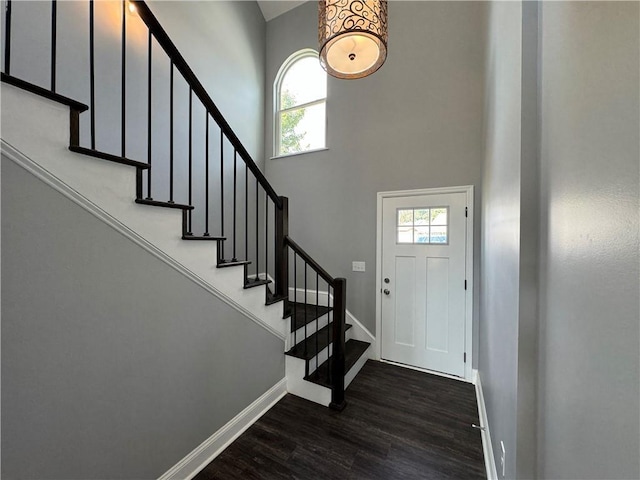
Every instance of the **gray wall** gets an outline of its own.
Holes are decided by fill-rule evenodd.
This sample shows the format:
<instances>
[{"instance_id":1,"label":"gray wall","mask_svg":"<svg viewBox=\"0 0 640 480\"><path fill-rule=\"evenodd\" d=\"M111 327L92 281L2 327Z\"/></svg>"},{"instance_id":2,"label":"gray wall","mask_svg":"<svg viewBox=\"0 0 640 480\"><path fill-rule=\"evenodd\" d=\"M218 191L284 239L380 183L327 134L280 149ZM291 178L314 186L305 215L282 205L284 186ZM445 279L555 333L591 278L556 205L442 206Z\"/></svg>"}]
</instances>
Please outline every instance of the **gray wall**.
<instances>
[{"instance_id":1,"label":"gray wall","mask_svg":"<svg viewBox=\"0 0 640 480\"><path fill-rule=\"evenodd\" d=\"M638 238L640 129L639 66L639 8L637 3L547 2L538 4L497 2L490 4L487 27L486 155L483 170L483 199L480 358L479 364L497 467L500 475L500 440L506 443L506 478L639 478L639 323L640 259Z\"/></svg>"},{"instance_id":2,"label":"gray wall","mask_svg":"<svg viewBox=\"0 0 640 480\"><path fill-rule=\"evenodd\" d=\"M284 376L283 342L231 308L10 161L2 157L2 478L88 479L93 478L157 478Z\"/></svg>"},{"instance_id":3,"label":"gray wall","mask_svg":"<svg viewBox=\"0 0 640 480\"><path fill-rule=\"evenodd\" d=\"M485 154L483 169L480 325L479 367L498 472L501 478L500 453L500 441L504 442L506 453L505 478L516 478L518 333L520 258L521 154L522 42L522 6L520 2L492 2L489 6L487 21L486 85Z\"/></svg>"},{"instance_id":4,"label":"gray wall","mask_svg":"<svg viewBox=\"0 0 640 480\"><path fill-rule=\"evenodd\" d=\"M539 436L540 475L545 478L640 478L639 374L639 217L640 71L639 4L635 2L544 2L541 12L541 182L542 186L541 221L542 266L541 271L540 406L542 431Z\"/></svg>"},{"instance_id":5,"label":"gray wall","mask_svg":"<svg viewBox=\"0 0 640 480\"><path fill-rule=\"evenodd\" d=\"M483 4L474 2L398 2L389 5L390 36L388 58L381 69L370 77L355 81L328 79L327 122L327 151L266 161L266 175L279 193L290 198L290 234L333 275L347 277L348 309L375 334L376 196L376 192L385 191L473 184L479 200L482 153L483 63ZM272 86L279 68L289 55L303 48L317 49L317 3L309 2L267 23L266 99L265 108L265 157L273 155L272 137L273 115ZM353 260L365 261L367 272L351 273ZM476 231L476 253L479 247L479 227ZM479 212L477 208L475 224L479 226Z\"/></svg>"}]
</instances>

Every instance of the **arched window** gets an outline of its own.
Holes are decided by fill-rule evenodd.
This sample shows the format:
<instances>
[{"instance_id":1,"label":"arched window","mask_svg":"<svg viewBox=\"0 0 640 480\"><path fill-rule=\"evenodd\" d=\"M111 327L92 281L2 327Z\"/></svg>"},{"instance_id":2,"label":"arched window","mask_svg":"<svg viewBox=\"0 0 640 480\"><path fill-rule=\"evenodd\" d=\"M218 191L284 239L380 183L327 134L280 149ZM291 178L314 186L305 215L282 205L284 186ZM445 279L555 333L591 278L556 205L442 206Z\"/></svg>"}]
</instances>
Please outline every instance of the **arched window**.
<instances>
[{"instance_id":1,"label":"arched window","mask_svg":"<svg viewBox=\"0 0 640 480\"><path fill-rule=\"evenodd\" d=\"M326 73L320 65L317 51L306 49L297 52L288 58L282 66L276 78L274 95L275 109L274 134L274 155L279 156L326 148L326 98L327 86Z\"/></svg>"}]
</instances>

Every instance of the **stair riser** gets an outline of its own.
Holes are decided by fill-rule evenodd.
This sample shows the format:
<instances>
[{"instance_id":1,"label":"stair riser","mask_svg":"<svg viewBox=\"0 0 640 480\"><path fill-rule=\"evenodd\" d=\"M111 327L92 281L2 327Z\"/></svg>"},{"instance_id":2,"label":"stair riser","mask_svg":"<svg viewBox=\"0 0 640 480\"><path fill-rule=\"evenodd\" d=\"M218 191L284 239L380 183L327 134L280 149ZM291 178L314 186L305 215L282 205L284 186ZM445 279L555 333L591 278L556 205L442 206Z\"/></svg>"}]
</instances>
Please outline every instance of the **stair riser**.
<instances>
[{"instance_id":1,"label":"stair riser","mask_svg":"<svg viewBox=\"0 0 640 480\"><path fill-rule=\"evenodd\" d=\"M309 374L313 373L316 369L316 356L317 358L317 364L318 366L325 362L328 358L333 352L333 342L323 349L317 355L308 360L309 370ZM346 331L345 338L345 342L352 339L352 332L353 328Z\"/></svg>"},{"instance_id":2,"label":"stair riser","mask_svg":"<svg viewBox=\"0 0 640 480\"><path fill-rule=\"evenodd\" d=\"M317 366L321 365L328 360L329 356L333 353L333 344L330 344L329 346L319 352L319 354L312 358L307 361L308 365L308 372L309 374L313 373L316 369L316 358L317 360Z\"/></svg>"},{"instance_id":3,"label":"stair riser","mask_svg":"<svg viewBox=\"0 0 640 480\"><path fill-rule=\"evenodd\" d=\"M289 341L291 346L295 346L294 338L299 343L303 341L304 339L313 335L316 331L321 329L325 327L328 323L332 321L333 317L333 312L328 312L328 313L311 322L306 325L306 336L305 335L305 328L302 327L295 331L295 335L293 331L289 335Z\"/></svg>"},{"instance_id":4,"label":"stair riser","mask_svg":"<svg viewBox=\"0 0 640 480\"><path fill-rule=\"evenodd\" d=\"M289 287L289 300L297 302L311 304L315 304L317 303L322 306L328 307L333 307L333 297L328 297L327 292L322 290L316 292L315 290L307 289L305 294L305 290L300 288L296 289Z\"/></svg>"},{"instance_id":5,"label":"stair riser","mask_svg":"<svg viewBox=\"0 0 640 480\"><path fill-rule=\"evenodd\" d=\"M304 380L305 372L305 361L294 357L285 356L285 367L287 382L287 392L306 399L324 406L328 406L331 401L331 390L325 387Z\"/></svg>"},{"instance_id":6,"label":"stair riser","mask_svg":"<svg viewBox=\"0 0 640 480\"><path fill-rule=\"evenodd\" d=\"M367 360L371 357L371 353L374 347L370 345L368 348L345 375L345 389L347 388L357 375L363 367Z\"/></svg>"}]
</instances>

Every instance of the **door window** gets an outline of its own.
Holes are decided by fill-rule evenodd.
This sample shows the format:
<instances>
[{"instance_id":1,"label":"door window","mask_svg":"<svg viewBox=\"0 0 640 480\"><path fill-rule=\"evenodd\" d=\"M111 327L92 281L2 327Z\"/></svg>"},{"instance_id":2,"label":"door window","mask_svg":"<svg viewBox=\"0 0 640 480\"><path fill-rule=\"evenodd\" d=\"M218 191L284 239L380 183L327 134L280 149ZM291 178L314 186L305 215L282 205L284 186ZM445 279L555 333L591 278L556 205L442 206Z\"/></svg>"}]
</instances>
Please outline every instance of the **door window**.
<instances>
[{"instance_id":1,"label":"door window","mask_svg":"<svg viewBox=\"0 0 640 480\"><path fill-rule=\"evenodd\" d=\"M449 206L443 206L441 207L397 209L396 236L396 240L398 244L422 244L435 245L440 244L445 245L449 243L448 228Z\"/></svg>"}]
</instances>

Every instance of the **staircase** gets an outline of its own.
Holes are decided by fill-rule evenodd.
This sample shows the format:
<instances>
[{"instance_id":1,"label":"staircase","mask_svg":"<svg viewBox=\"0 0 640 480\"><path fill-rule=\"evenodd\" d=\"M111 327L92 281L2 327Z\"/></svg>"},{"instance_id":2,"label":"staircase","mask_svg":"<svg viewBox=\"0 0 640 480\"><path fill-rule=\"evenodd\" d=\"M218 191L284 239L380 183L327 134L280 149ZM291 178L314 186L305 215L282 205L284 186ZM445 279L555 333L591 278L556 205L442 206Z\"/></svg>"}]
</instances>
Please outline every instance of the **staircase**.
<instances>
[{"instance_id":1,"label":"staircase","mask_svg":"<svg viewBox=\"0 0 640 480\"><path fill-rule=\"evenodd\" d=\"M90 87L89 106L56 92L56 1L51 2L51 84L46 88L11 75L11 33L13 26L12 12L15 2L6 1L2 103L2 153L42 178L48 178L95 209L103 218L211 292L218 295L285 342L287 391L340 411L345 405L345 389L368 358L369 343L355 339L353 326L346 323L346 279L332 277L288 235L288 200L275 192L154 15L143 0L131 2L147 30L148 54L146 59L147 83L147 124L141 134L147 138L146 159L128 157L127 137L140 136L140 126L127 124L127 29L129 2L121 2L121 85L112 85L121 99L121 125L103 125L96 121L96 98L102 94L96 87L95 29L96 15L94 1L88 1L89 71L76 73L85 76ZM168 64L166 79L170 85L167 111L159 111L153 105L156 62ZM96 139L104 129L121 130L119 151L96 149ZM166 113L169 127L161 131L156 119ZM160 149L158 138L168 139L168 148ZM188 86L188 95L180 94L178 84ZM177 111L189 111L187 119ZM155 53L159 45L164 55Z\"/></svg>"}]
</instances>

